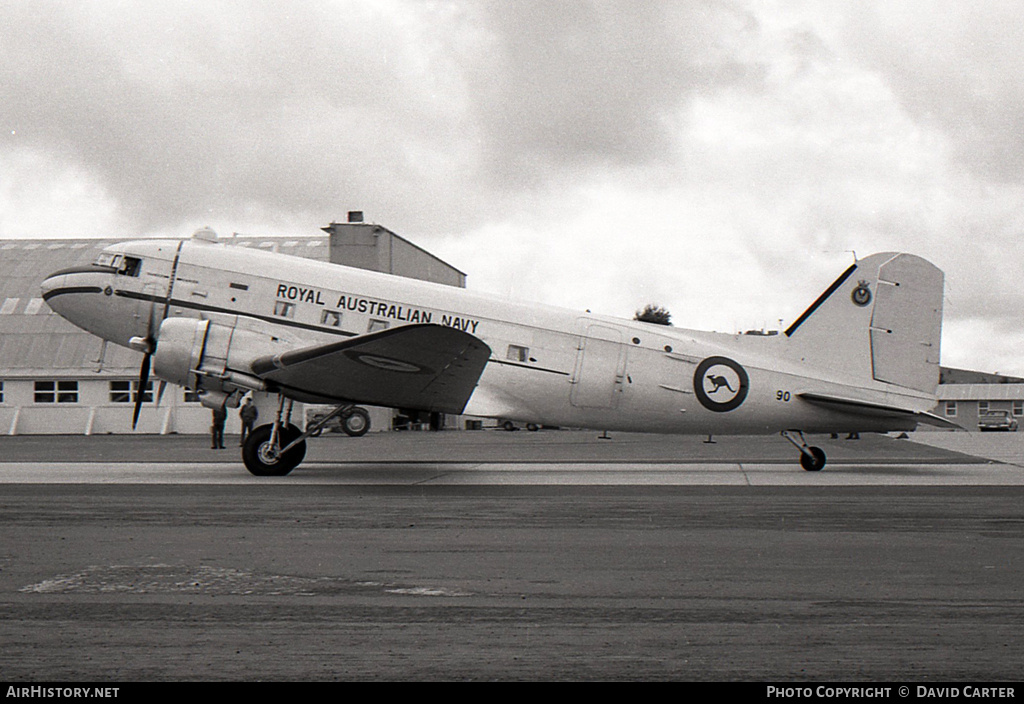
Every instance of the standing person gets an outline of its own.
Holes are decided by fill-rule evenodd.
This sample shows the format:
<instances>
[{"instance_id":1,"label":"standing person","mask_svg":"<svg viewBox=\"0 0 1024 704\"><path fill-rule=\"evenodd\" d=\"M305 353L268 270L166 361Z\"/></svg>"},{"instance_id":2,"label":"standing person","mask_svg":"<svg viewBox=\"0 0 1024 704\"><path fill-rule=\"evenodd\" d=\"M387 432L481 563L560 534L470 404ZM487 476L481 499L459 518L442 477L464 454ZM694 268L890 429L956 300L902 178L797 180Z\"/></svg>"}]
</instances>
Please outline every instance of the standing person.
<instances>
[{"instance_id":1,"label":"standing person","mask_svg":"<svg viewBox=\"0 0 1024 704\"><path fill-rule=\"evenodd\" d=\"M258 411L256 407L252 402L251 397L247 396L244 400L239 412L242 424L240 441L238 445L243 446L248 435L252 432L255 422L258 417Z\"/></svg>"},{"instance_id":2,"label":"standing person","mask_svg":"<svg viewBox=\"0 0 1024 704\"><path fill-rule=\"evenodd\" d=\"M224 449L223 438L225 425L227 414L224 406L220 406L212 410L211 441L211 449Z\"/></svg>"}]
</instances>

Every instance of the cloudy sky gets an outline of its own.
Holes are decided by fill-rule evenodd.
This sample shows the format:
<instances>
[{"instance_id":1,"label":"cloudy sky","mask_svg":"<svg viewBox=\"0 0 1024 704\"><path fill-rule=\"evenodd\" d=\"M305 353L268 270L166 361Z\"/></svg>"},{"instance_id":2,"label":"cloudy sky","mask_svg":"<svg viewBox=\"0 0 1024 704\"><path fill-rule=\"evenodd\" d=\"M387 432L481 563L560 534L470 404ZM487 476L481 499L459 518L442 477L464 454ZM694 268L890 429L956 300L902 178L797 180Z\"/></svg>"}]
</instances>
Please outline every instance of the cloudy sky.
<instances>
[{"instance_id":1,"label":"cloudy sky","mask_svg":"<svg viewBox=\"0 0 1024 704\"><path fill-rule=\"evenodd\" d=\"M788 324L857 256L890 249L920 253L947 271L943 364L1024 376L1024 287L1020 284L1024 251L1024 32L1019 3L1009 0L592 0L316 0L213 1L7 0L0 8L0 238L182 236L208 224L222 234L308 235L354 208L466 271L472 289L626 317L650 301L670 309L675 325L729 332Z\"/></svg>"}]
</instances>

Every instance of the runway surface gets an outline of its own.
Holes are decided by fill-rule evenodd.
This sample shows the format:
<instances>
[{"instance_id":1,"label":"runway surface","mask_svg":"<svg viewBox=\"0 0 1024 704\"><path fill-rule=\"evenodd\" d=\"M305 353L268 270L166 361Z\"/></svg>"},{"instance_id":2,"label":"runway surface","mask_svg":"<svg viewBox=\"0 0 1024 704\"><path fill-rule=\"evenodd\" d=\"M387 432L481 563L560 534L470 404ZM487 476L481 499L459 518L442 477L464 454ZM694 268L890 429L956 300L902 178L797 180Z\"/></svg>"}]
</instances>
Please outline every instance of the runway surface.
<instances>
[{"instance_id":1,"label":"runway surface","mask_svg":"<svg viewBox=\"0 0 1024 704\"><path fill-rule=\"evenodd\" d=\"M211 451L195 438L11 439L0 467L0 518L0 670L5 681L276 680L676 680L956 682L1020 679L1024 506L1018 437L935 433L933 438L814 439L829 451L830 463L822 473L800 471L789 443L776 439L675 439L520 432L407 437L323 438L292 476L268 481L244 473L234 450Z\"/></svg>"}]
</instances>

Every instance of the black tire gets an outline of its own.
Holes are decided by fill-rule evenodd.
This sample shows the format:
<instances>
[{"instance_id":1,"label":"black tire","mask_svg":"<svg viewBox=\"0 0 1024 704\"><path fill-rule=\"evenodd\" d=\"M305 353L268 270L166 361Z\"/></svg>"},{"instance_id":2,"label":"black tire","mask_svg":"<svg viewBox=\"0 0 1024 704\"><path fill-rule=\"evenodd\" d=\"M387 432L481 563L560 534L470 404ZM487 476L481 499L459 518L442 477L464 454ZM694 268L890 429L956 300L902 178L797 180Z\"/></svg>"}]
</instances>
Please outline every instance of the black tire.
<instances>
[{"instance_id":1,"label":"black tire","mask_svg":"<svg viewBox=\"0 0 1024 704\"><path fill-rule=\"evenodd\" d=\"M529 423L526 427L528 431L533 432L535 432L539 430L539 426L537 424Z\"/></svg>"},{"instance_id":2,"label":"black tire","mask_svg":"<svg viewBox=\"0 0 1024 704\"><path fill-rule=\"evenodd\" d=\"M504 421L502 424L502 428L507 431L511 432L517 430L515 424L511 421Z\"/></svg>"},{"instance_id":3,"label":"black tire","mask_svg":"<svg viewBox=\"0 0 1024 704\"><path fill-rule=\"evenodd\" d=\"M371 423L369 413L364 409L358 407L354 409L342 419L342 428L346 434L352 437L359 437L364 435L369 431Z\"/></svg>"},{"instance_id":4,"label":"black tire","mask_svg":"<svg viewBox=\"0 0 1024 704\"><path fill-rule=\"evenodd\" d=\"M250 434L243 447L243 461L248 471L257 476L285 476L301 463L306 451L306 445L304 441L297 445L282 456L275 458L270 458L267 453L272 430L272 424L267 424L255 428ZM290 425L282 429L279 444L283 447L301 435L301 431L295 425Z\"/></svg>"},{"instance_id":5,"label":"black tire","mask_svg":"<svg viewBox=\"0 0 1024 704\"><path fill-rule=\"evenodd\" d=\"M807 450L811 453L811 457L805 454L801 453L800 460L801 466L808 471L819 471L825 466L826 458L824 451L817 447L808 447Z\"/></svg>"}]
</instances>

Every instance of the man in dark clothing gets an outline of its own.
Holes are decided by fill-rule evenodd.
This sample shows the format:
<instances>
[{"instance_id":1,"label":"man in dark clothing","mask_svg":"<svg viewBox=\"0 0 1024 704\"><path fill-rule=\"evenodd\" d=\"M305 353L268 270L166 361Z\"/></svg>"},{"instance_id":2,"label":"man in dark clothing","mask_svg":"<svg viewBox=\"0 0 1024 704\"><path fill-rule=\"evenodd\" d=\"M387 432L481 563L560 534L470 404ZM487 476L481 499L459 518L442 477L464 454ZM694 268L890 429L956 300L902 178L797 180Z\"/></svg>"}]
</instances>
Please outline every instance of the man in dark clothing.
<instances>
[{"instance_id":1,"label":"man in dark clothing","mask_svg":"<svg viewBox=\"0 0 1024 704\"><path fill-rule=\"evenodd\" d=\"M253 430L254 424L258 416L258 411L256 407L252 402L251 397L246 397L239 411L239 415L242 423L241 434L239 445L242 446L249 433Z\"/></svg>"},{"instance_id":2,"label":"man in dark clothing","mask_svg":"<svg viewBox=\"0 0 1024 704\"><path fill-rule=\"evenodd\" d=\"M214 409L212 413L211 440L211 449L224 449L223 438L224 440L224 429L227 415L225 407L221 406Z\"/></svg>"}]
</instances>

